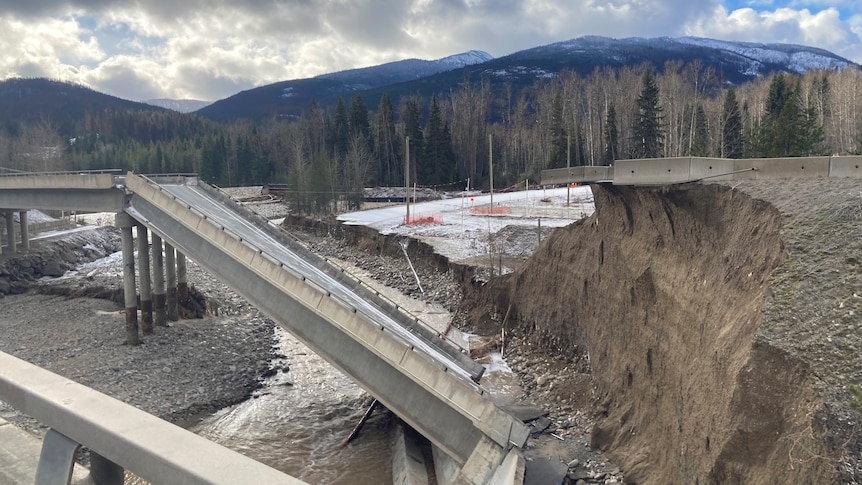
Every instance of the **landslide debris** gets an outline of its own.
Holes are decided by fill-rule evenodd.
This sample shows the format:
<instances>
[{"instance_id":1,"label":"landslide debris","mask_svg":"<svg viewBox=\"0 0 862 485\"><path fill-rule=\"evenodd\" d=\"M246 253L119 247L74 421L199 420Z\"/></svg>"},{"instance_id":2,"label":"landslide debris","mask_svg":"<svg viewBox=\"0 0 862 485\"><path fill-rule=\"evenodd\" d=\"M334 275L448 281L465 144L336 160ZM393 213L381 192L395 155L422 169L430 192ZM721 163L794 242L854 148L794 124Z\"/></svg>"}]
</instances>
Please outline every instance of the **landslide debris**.
<instances>
[{"instance_id":1,"label":"landslide debris","mask_svg":"<svg viewBox=\"0 0 862 485\"><path fill-rule=\"evenodd\" d=\"M862 308L862 269L858 260L862 230L862 201L857 180L750 181L729 186L692 184L658 189L594 185L596 214L553 233L519 271L490 283L484 297L489 312L510 314L508 322L523 338L571 362L590 375L595 394L592 446L608 452L623 468L626 483L857 483L860 479L860 415L849 408L847 386L862 383L860 312ZM582 379L581 387L555 388L556 393L583 394L590 391Z\"/></svg>"}]
</instances>

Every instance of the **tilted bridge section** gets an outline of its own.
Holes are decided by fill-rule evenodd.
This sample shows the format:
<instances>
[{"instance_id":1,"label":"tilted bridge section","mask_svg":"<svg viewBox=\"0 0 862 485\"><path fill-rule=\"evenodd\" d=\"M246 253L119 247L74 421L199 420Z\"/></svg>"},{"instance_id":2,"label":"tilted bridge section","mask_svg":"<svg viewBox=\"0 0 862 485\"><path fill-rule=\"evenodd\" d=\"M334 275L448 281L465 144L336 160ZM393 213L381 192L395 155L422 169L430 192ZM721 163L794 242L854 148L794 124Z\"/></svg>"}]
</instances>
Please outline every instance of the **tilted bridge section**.
<instances>
[{"instance_id":1,"label":"tilted bridge section","mask_svg":"<svg viewBox=\"0 0 862 485\"><path fill-rule=\"evenodd\" d=\"M441 450L455 463L455 481L466 483L491 483L501 463L526 442L530 429L519 420L496 406L476 383L484 370L467 352L334 265L311 252L280 230L216 189L191 176L162 176L150 178L130 173L124 176L105 174L67 174L0 177L0 207L14 207L123 212L207 270L352 379Z\"/></svg>"}]
</instances>

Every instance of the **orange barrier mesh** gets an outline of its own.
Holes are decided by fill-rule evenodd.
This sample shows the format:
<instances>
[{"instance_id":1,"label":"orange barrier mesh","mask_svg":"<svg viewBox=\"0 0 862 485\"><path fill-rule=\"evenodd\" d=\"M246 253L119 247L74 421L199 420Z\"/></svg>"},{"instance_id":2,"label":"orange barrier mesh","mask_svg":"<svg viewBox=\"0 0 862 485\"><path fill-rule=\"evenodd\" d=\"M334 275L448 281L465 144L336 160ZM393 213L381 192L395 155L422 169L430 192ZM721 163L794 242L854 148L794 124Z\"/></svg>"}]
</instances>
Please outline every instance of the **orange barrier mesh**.
<instances>
[{"instance_id":1,"label":"orange barrier mesh","mask_svg":"<svg viewBox=\"0 0 862 485\"><path fill-rule=\"evenodd\" d=\"M472 214L479 215L506 215L511 214L511 208L507 206L488 207L486 206L477 206L472 208Z\"/></svg>"},{"instance_id":2,"label":"orange barrier mesh","mask_svg":"<svg viewBox=\"0 0 862 485\"><path fill-rule=\"evenodd\" d=\"M434 214L432 215L413 215L404 218L404 224L409 225L438 224L443 224L443 218L441 214Z\"/></svg>"}]
</instances>

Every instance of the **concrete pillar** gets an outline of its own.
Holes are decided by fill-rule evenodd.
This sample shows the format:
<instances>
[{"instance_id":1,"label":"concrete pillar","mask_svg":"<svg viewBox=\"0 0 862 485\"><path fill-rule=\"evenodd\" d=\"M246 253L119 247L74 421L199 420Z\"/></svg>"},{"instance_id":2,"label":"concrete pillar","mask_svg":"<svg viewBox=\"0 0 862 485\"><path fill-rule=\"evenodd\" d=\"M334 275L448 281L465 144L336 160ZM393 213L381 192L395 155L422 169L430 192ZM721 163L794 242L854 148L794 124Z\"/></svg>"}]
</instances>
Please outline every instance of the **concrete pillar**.
<instances>
[{"instance_id":1,"label":"concrete pillar","mask_svg":"<svg viewBox=\"0 0 862 485\"><path fill-rule=\"evenodd\" d=\"M30 239L28 223L28 211L24 210L19 212L20 229L22 237L22 251L29 251L30 247Z\"/></svg>"},{"instance_id":2,"label":"concrete pillar","mask_svg":"<svg viewBox=\"0 0 862 485\"><path fill-rule=\"evenodd\" d=\"M14 218L13 220L14 212L11 210L6 210L5 213L6 224L7 242L8 250L11 255L17 253L15 232L14 225Z\"/></svg>"},{"instance_id":3,"label":"concrete pillar","mask_svg":"<svg viewBox=\"0 0 862 485\"><path fill-rule=\"evenodd\" d=\"M134 247L134 241L132 231L132 218L124 212L119 212L115 218L115 224L121 228L123 269L125 314L126 343L129 345L140 345L140 339L138 330L137 307L137 300L135 276Z\"/></svg>"},{"instance_id":4,"label":"concrete pillar","mask_svg":"<svg viewBox=\"0 0 862 485\"><path fill-rule=\"evenodd\" d=\"M167 326L166 311L166 297L163 249L162 239L154 233L152 233L152 243L151 247L153 267L153 281L154 326Z\"/></svg>"},{"instance_id":5,"label":"concrete pillar","mask_svg":"<svg viewBox=\"0 0 862 485\"><path fill-rule=\"evenodd\" d=\"M146 227L138 224L137 229L138 257L139 264L141 319L141 327L142 333L146 335L153 333L153 309L152 294L150 272L150 257L149 248L148 231Z\"/></svg>"},{"instance_id":6,"label":"concrete pillar","mask_svg":"<svg viewBox=\"0 0 862 485\"><path fill-rule=\"evenodd\" d=\"M167 319L170 321L178 321L177 282L177 270L175 252L174 248L169 244L165 243L165 263L167 283L166 294L166 305Z\"/></svg>"},{"instance_id":7,"label":"concrete pillar","mask_svg":"<svg viewBox=\"0 0 862 485\"><path fill-rule=\"evenodd\" d=\"M185 255L177 250L176 254L177 272L177 290L178 300L180 304L186 304L189 298L189 294L186 259Z\"/></svg>"}]
</instances>

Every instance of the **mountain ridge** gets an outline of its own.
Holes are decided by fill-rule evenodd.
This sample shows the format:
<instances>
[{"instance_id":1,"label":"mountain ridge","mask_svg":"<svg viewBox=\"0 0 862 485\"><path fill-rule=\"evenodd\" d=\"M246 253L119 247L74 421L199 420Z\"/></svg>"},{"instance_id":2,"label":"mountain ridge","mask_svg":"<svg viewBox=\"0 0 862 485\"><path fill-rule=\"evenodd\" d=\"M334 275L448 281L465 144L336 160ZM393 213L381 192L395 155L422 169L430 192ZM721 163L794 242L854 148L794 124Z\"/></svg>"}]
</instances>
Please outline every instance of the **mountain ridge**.
<instances>
[{"instance_id":1,"label":"mountain ridge","mask_svg":"<svg viewBox=\"0 0 862 485\"><path fill-rule=\"evenodd\" d=\"M394 100L399 96L417 94L426 97L443 92L463 81L478 82L488 80L500 90L502 85L508 85L519 91L527 88L538 80L551 78L568 69L587 76L598 66L622 67L651 63L660 71L666 62L677 60L686 63L697 59L721 72L722 81L737 85L777 71L800 73L814 69L841 69L859 66L855 63L823 49L792 44L741 42L694 37L665 37L647 38L635 37L620 39L598 36L585 36L523 50L502 57L485 59L428 75L412 76L387 76L390 65L409 66L431 61L408 60L376 66L321 75L314 78L286 81L248 90L207 106L196 113L220 121L229 121L235 119L290 118L300 116L312 100L321 105L333 105L339 97L361 94L367 105L374 109L384 91ZM451 57L463 56L473 51Z\"/></svg>"}]
</instances>

